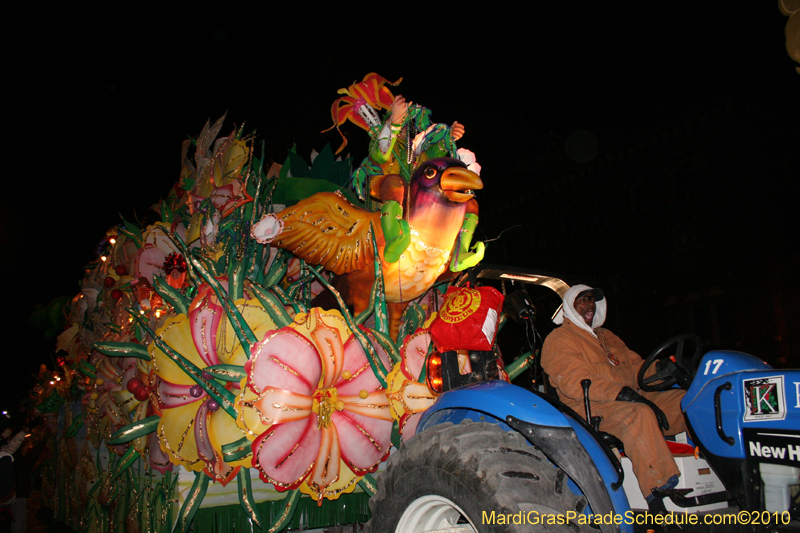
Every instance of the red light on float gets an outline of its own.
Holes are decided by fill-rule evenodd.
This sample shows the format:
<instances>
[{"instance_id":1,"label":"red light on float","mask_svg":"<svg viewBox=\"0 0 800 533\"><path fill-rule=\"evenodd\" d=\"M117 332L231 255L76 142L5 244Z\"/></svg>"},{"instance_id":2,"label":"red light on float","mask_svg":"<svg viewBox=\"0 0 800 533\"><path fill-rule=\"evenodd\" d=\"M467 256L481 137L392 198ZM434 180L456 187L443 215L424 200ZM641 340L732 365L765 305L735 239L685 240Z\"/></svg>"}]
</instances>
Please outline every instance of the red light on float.
<instances>
[{"instance_id":1,"label":"red light on float","mask_svg":"<svg viewBox=\"0 0 800 533\"><path fill-rule=\"evenodd\" d=\"M427 384L430 389L437 393L441 393L443 388L441 355L438 351L434 351L428 356L426 367Z\"/></svg>"}]
</instances>

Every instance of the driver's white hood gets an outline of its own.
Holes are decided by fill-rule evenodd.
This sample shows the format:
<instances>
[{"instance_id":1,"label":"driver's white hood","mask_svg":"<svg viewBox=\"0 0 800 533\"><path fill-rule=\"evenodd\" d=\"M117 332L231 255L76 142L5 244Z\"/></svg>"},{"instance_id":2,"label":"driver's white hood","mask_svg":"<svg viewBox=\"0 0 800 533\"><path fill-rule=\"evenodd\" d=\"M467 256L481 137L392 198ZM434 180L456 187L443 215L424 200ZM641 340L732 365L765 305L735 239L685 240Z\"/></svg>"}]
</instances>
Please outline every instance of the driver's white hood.
<instances>
[{"instance_id":1,"label":"driver's white hood","mask_svg":"<svg viewBox=\"0 0 800 533\"><path fill-rule=\"evenodd\" d=\"M592 327L587 325L582 316L580 316L574 308L574 302L578 294L586 290L590 290L593 288L586 285L580 284L573 286L564 293L562 307L553 318L553 322L558 325L562 324L565 316L574 324L590 333L592 336L596 337L594 329L602 326L605 320L607 311L607 303L606 298L596 302L596 311L592 321Z\"/></svg>"}]
</instances>

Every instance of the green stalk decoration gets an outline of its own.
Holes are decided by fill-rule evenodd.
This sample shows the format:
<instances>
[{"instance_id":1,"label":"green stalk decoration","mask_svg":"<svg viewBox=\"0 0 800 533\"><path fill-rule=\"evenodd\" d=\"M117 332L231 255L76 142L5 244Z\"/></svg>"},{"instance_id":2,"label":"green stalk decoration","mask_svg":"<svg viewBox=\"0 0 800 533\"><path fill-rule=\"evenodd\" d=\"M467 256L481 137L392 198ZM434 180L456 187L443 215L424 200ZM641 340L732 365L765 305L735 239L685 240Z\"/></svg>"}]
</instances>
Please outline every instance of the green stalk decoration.
<instances>
[{"instance_id":1,"label":"green stalk decoration","mask_svg":"<svg viewBox=\"0 0 800 533\"><path fill-rule=\"evenodd\" d=\"M250 289L261 303L269 315L279 328L285 327L294 321L286 311L281 301L269 290L257 284L253 283L250 287ZM247 353L249 358L249 350Z\"/></svg>"},{"instance_id":2,"label":"green stalk decoration","mask_svg":"<svg viewBox=\"0 0 800 533\"><path fill-rule=\"evenodd\" d=\"M284 507L283 512L274 520L267 531L267 533L274 533L283 530L291 520L297 508L297 504L300 499L301 494L299 489L294 489L287 494L286 498L283 499Z\"/></svg>"},{"instance_id":3,"label":"green stalk decoration","mask_svg":"<svg viewBox=\"0 0 800 533\"><path fill-rule=\"evenodd\" d=\"M511 380L512 380L521 374L525 370L531 366L535 360L536 356L535 352L527 352L516 359L511 364L507 366L505 370Z\"/></svg>"},{"instance_id":4,"label":"green stalk decoration","mask_svg":"<svg viewBox=\"0 0 800 533\"><path fill-rule=\"evenodd\" d=\"M140 437L150 434L156 430L160 419L159 415L153 415L140 421L132 423L121 428L111 435L107 442L110 445L118 445L130 442Z\"/></svg>"},{"instance_id":5,"label":"green stalk decoration","mask_svg":"<svg viewBox=\"0 0 800 533\"><path fill-rule=\"evenodd\" d=\"M251 172L256 172L255 186L255 190L253 195L254 201L247 205L251 207L249 215L249 220L246 229L249 237L249 230L256 224L256 220L261 212L259 198L261 196L263 185L263 181L260 177L260 171L253 171L251 168ZM252 279L256 278L261 255L259 252L260 246L251 246L244 262L248 265L247 270L247 277Z\"/></svg>"},{"instance_id":6,"label":"green stalk decoration","mask_svg":"<svg viewBox=\"0 0 800 533\"><path fill-rule=\"evenodd\" d=\"M237 475L238 493L240 504L247 515L254 525L254 529L261 530L263 527L260 513L253 497L252 485L250 475L250 470L247 468L240 468Z\"/></svg>"},{"instance_id":7,"label":"green stalk decoration","mask_svg":"<svg viewBox=\"0 0 800 533\"><path fill-rule=\"evenodd\" d=\"M96 367L86 361L82 360L78 362L77 369L85 375L91 378L95 378L96 374L95 375Z\"/></svg>"},{"instance_id":8,"label":"green stalk decoration","mask_svg":"<svg viewBox=\"0 0 800 533\"><path fill-rule=\"evenodd\" d=\"M113 475L113 479L119 478L124 472L128 470L131 465L138 459L139 459L140 455L132 446L124 454L119 462Z\"/></svg>"},{"instance_id":9,"label":"green stalk decoration","mask_svg":"<svg viewBox=\"0 0 800 533\"><path fill-rule=\"evenodd\" d=\"M238 440L221 446L221 450L224 462L233 462L241 459L251 453L250 441L245 437L243 437Z\"/></svg>"},{"instance_id":10,"label":"green stalk decoration","mask_svg":"<svg viewBox=\"0 0 800 533\"><path fill-rule=\"evenodd\" d=\"M211 396L220 406L224 410L234 419L237 417L234 407L235 397L231 392L224 388L218 388L215 381L207 382L202 377L202 370L186 359L179 353L173 349L167 344L146 325L144 320L134 309L128 309L129 313L133 316L137 322L151 337L156 346L178 365L185 373Z\"/></svg>"},{"instance_id":11,"label":"green stalk decoration","mask_svg":"<svg viewBox=\"0 0 800 533\"><path fill-rule=\"evenodd\" d=\"M152 359L151 358L146 346L137 343L119 342L99 342L94 344L92 348L105 355L111 357L134 357L148 361Z\"/></svg>"},{"instance_id":12,"label":"green stalk decoration","mask_svg":"<svg viewBox=\"0 0 800 533\"><path fill-rule=\"evenodd\" d=\"M211 366L205 368L205 371L212 375L217 380L228 382L239 382L247 376L243 366L220 364Z\"/></svg>"},{"instance_id":13,"label":"green stalk decoration","mask_svg":"<svg viewBox=\"0 0 800 533\"><path fill-rule=\"evenodd\" d=\"M154 287L156 291L162 299L170 304L178 314L187 314L190 303L190 300L183 295L180 291L171 286L160 276L154 276Z\"/></svg>"},{"instance_id":14,"label":"green stalk decoration","mask_svg":"<svg viewBox=\"0 0 800 533\"><path fill-rule=\"evenodd\" d=\"M375 317L376 329L383 333L388 333L389 329L388 318L385 299L384 283L380 261L378 254L375 254L374 263L375 278L370 295L369 303L367 307L355 320L358 325L364 323L370 314L374 313ZM373 227L371 224L370 231L373 249L377 250Z\"/></svg>"},{"instance_id":15,"label":"green stalk decoration","mask_svg":"<svg viewBox=\"0 0 800 533\"><path fill-rule=\"evenodd\" d=\"M377 492L377 485L374 478L370 474L366 474L358 481L358 485L364 490L364 492L370 496L374 496Z\"/></svg>"},{"instance_id":16,"label":"green stalk decoration","mask_svg":"<svg viewBox=\"0 0 800 533\"><path fill-rule=\"evenodd\" d=\"M188 533L193 519L206 493L210 477L201 472L195 474L196 478L179 513L178 518L172 533Z\"/></svg>"},{"instance_id":17,"label":"green stalk decoration","mask_svg":"<svg viewBox=\"0 0 800 533\"><path fill-rule=\"evenodd\" d=\"M321 267L311 267L310 270L315 275L322 285L328 289L335 298L340 308L342 315L353 334L359 342L364 350L373 372L383 388L387 387L386 377L387 372L370 342L364 333L355 322L340 294L336 290L318 271Z\"/></svg>"},{"instance_id":18,"label":"green stalk decoration","mask_svg":"<svg viewBox=\"0 0 800 533\"><path fill-rule=\"evenodd\" d=\"M424 322L425 314L420 305L416 302L411 302L407 307L404 313L404 322L398 333L397 344L401 344L403 339L407 336L415 332Z\"/></svg>"},{"instance_id":19,"label":"green stalk decoration","mask_svg":"<svg viewBox=\"0 0 800 533\"><path fill-rule=\"evenodd\" d=\"M64 435L67 439L75 437L83 423L83 412L76 416L72 423L65 433Z\"/></svg>"},{"instance_id":20,"label":"green stalk decoration","mask_svg":"<svg viewBox=\"0 0 800 533\"><path fill-rule=\"evenodd\" d=\"M244 259L240 260L234 260L238 258L232 257L229 261L228 274L229 278L228 285L228 293L233 301L244 297L243 289L246 270L246 263ZM238 247L242 247L244 251L242 255L246 257L246 250L248 249L249 235L246 235L243 240L237 243ZM231 254L239 256L236 250L237 246L231 246Z\"/></svg>"},{"instance_id":21,"label":"green stalk decoration","mask_svg":"<svg viewBox=\"0 0 800 533\"><path fill-rule=\"evenodd\" d=\"M233 328L236 335L246 352L249 353L251 346L257 342L257 340L253 332L220 284L196 258L190 254L188 249L181 239L176 235L173 240L181 250L188 263L186 264L191 264L194 268L212 289L215 293L220 303L223 307Z\"/></svg>"},{"instance_id":22,"label":"green stalk decoration","mask_svg":"<svg viewBox=\"0 0 800 533\"><path fill-rule=\"evenodd\" d=\"M162 222L170 225L173 219L173 214L171 210L167 204L167 201L162 201L160 206Z\"/></svg>"},{"instance_id":23,"label":"green stalk decoration","mask_svg":"<svg viewBox=\"0 0 800 533\"><path fill-rule=\"evenodd\" d=\"M304 276L293 283L289 285L286 293L288 298L292 300L296 300L300 299L303 295L299 294L302 289L306 288L307 284L311 284L311 281L315 279L312 273Z\"/></svg>"},{"instance_id":24,"label":"green stalk decoration","mask_svg":"<svg viewBox=\"0 0 800 533\"><path fill-rule=\"evenodd\" d=\"M141 235L139 232L138 238L135 233L125 228L118 228L118 232L132 241L139 250L142 246ZM123 220L124 222L124 217Z\"/></svg>"},{"instance_id":25,"label":"green stalk decoration","mask_svg":"<svg viewBox=\"0 0 800 533\"><path fill-rule=\"evenodd\" d=\"M370 334L373 336L375 340L388 354L393 363L401 362L402 359L396 344L391 339L388 334L373 329L369 329Z\"/></svg>"},{"instance_id":26,"label":"green stalk decoration","mask_svg":"<svg viewBox=\"0 0 800 533\"><path fill-rule=\"evenodd\" d=\"M263 283L264 287L270 287L277 284L285 275L288 270L288 260L290 257L290 253L282 249L277 252L277 253L273 262L270 266Z\"/></svg>"},{"instance_id":27,"label":"green stalk decoration","mask_svg":"<svg viewBox=\"0 0 800 533\"><path fill-rule=\"evenodd\" d=\"M306 306L295 301L294 297L291 297L284 292L280 285L272 285L269 289L281 302L284 306L288 306L292 307L295 313L303 312L307 312Z\"/></svg>"}]
</instances>

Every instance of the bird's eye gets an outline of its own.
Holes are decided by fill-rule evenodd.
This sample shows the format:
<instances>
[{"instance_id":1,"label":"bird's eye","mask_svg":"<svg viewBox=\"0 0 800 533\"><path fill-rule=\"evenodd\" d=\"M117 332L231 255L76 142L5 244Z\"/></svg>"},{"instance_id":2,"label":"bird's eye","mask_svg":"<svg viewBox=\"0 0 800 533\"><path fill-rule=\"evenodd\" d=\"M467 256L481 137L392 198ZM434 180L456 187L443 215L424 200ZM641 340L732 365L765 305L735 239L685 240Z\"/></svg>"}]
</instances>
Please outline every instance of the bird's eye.
<instances>
[{"instance_id":1,"label":"bird's eye","mask_svg":"<svg viewBox=\"0 0 800 533\"><path fill-rule=\"evenodd\" d=\"M437 170L433 167L431 166L426 169L424 175L425 173L425 177L429 179L434 178L437 174Z\"/></svg>"}]
</instances>

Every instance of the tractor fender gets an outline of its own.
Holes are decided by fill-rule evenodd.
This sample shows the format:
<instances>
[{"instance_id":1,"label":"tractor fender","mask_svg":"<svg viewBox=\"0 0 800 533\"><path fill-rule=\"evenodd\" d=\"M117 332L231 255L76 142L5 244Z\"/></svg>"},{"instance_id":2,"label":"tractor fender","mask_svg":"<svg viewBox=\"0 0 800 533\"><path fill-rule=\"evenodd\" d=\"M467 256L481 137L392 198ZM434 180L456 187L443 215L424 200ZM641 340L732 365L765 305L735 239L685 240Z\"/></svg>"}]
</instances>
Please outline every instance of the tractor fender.
<instances>
[{"instance_id":1,"label":"tractor fender","mask_svg":"<svg viewBox=\"0 0 800 533\"><path fill-rule=\"evenodd\" d=\"M502 381L490 381L471 384L443 393L425 413L419 423L416 433L445 422L459 423L465 419L490 422L497 424L507 431L518 431L570 477L585 495L591 507L591 513L597 515L610 513L624 517L630 509L627 497L622 489L618 473L603 448L584 426L555 407L545 396ZM622 531L628 527L623 523Z\"/></svg>"}]
</instances>

